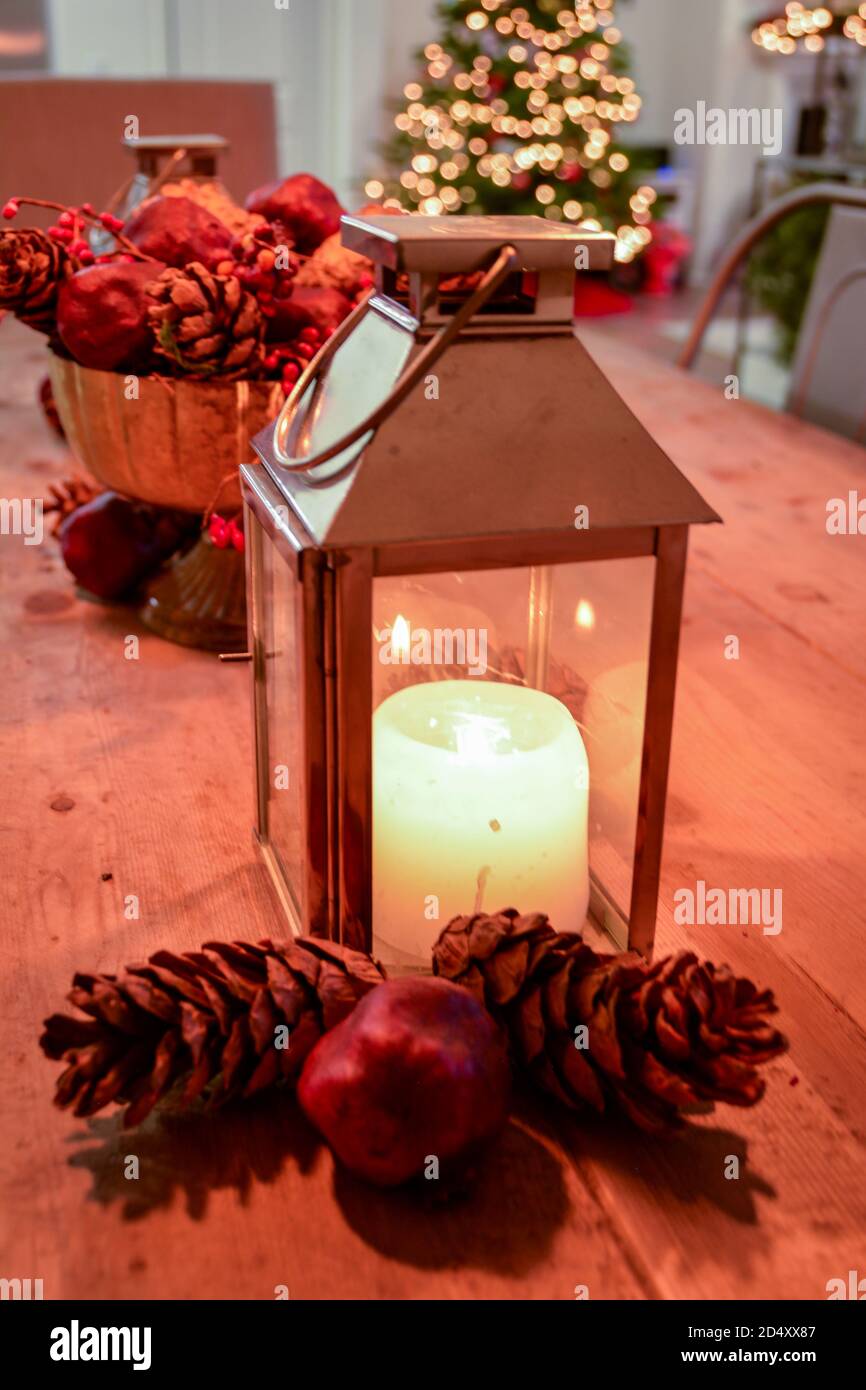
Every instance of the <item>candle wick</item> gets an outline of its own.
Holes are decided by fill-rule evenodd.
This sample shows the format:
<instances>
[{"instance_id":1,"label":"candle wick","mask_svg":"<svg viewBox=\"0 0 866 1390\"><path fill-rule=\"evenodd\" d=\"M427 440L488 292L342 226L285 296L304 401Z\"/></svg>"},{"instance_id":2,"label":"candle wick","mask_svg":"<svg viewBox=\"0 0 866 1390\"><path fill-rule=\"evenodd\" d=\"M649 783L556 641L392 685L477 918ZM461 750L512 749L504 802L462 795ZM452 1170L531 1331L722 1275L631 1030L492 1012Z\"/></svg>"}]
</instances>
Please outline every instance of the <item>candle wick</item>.
<instances>
[{"instance_id":1,"label":"candle wick","mask_svg":"<svg viewBox=\"0 0 866 1390\"><path fill-rule=\"evenodd\" d=\"M473 914L481 913L484 893L486 887L487 880L491 871L490 866L483 866L478 873L476 884L476 893Z\"/></svg>"}]
</instances>

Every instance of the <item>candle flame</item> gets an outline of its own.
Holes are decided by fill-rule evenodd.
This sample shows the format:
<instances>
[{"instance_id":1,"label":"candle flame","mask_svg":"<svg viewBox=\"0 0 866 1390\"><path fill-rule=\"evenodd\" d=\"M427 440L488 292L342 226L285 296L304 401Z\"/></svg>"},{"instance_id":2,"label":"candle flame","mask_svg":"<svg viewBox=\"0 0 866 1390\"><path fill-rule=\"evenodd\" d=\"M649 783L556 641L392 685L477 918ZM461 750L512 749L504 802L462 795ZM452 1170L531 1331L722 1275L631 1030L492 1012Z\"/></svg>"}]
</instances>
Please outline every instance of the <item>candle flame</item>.
<instances>
[{"instance_id":1,"label":"candle flame","mask_svg":"<svg viewBox=\"0 0 866 1390\"><path fill-rule=\"evenodd\" d=\"M399 613L392 626L391 641L392 651L401 657L408 656L410 648L410 627L406 618Z\"/></svg>"},{"instance_id":2,"label":"candle flame","mask_svg":"<svg viewBox=\"0 0 866 1390\"><path fill-rule=\"evenodd\" d=\"M575 615L575 623L577 627L587 630L594 629L596 622L595 610L591 602L586 599L581 599L578 604Z\"/></svg>"}]
</instances>

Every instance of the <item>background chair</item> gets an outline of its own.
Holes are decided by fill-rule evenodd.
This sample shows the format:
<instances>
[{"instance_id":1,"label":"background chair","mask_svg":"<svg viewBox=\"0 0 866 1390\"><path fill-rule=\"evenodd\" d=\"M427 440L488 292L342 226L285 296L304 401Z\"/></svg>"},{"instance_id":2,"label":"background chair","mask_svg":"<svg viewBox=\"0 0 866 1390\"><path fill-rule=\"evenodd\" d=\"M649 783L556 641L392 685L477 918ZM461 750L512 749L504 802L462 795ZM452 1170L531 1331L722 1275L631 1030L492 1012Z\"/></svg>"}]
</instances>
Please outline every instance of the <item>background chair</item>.
<instances>
[{"instance_id":1,"label":"background chair","mask_svg":"<svg viewBox=\"0 0 866 1390\"><path fill-rule=\"evenodd\" d=\"M45 78L28 74L0 79L0 202L16 193L68 203L90 202L101 207L135 170L132 156L123 149L124 123L131 114L138 118L141 135L213 132L227 137L230 148L220 161L219 175L230 192L240 201L256 186L278 177L273 89L270 83L238 81ZM27 208L27 225L49 225L57 213Z\"/></svg>"},{"instance_id":2,"label":"background chair","mask_svg":"<svg viewBox=\"0 0 866 1390\"><path fill-rule=\"evenodd\" d=\"M837 184L819 184L794 191L775 201L743 229L725 257L712 282L678 361L686 371L694 367L712 318L731 282L758 242L781 221L804 206L827 203L833 206L799 335L786 406L793 413L860 442L866 435L866 189Z\"/></svg>"}]
</instances>

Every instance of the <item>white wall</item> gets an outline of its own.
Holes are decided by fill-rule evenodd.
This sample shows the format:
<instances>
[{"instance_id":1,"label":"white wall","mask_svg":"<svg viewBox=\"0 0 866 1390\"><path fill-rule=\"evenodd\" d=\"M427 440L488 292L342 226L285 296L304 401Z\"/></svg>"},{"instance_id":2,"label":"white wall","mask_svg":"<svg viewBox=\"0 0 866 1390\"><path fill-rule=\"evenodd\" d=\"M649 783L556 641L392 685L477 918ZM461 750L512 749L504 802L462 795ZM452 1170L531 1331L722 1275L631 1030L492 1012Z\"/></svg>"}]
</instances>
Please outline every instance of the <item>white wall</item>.
<instances>
[{"instance_id":1,"label":"white wall","mask_svg":"<svg viewBox=\"0 0 866 1390\"><path fill-rule=\"evenodd\" d=\"M377 168L379 147L390 126L388 107L414 73L411 52L438 34L435 0L47 0L55 71L82 74L259 77L276 83L281 167L286 173L307 168L333 183L349 203L358 196L363 179ZM768 0L621 0L615 14L631 48L636 81L646 104L634 137L649 144L671 144L676 110L704 99L710 106L774 106L782 103L781 75L785 60L763 60L747 36L751 19L767 10ZM753 149L703 147L676 149L676 161L691 171L697 191L696 270L703 276L746 213L757 154Z\"/></svg>"},{"instance_id":2,"label":"white wall","mask_svg":"<svg viewBox=\"0 0 866 1390\"><path fill-rule=\"evenodd\" d=\"M365 174L370 168L380 139L387 9L396 7L394 0L289 0L286 9L270 0L48 0L53 71L68 75L221 77L272 80L276 89L280 167L285 173L308 169L336 186L338 193L351 203Z\"/></svg>"},{"instance_id":3,"label":"white wall","mask_svg":"<svg viewBox=\"0 0 866 1390\"><path fill-rule=\"evenodd\" d=\"M753 149L714 147L681 148L672 145L676 111L702 100L721 108L783 105L782 61L763 60L748 36L755 17L767 14L769 0L621 0L615 8L616 19L629 46L633 72L644 103L640 122L634 127L634 138L642 143L671 145L675 164L689 171L695 183L695 279L705 279L721 250L747 214L756 160L762 156ZM410 51L436 35L435 0L388 0L389 34L385 51L384 77L388 96L397 96L411 72Z\"/></svg>"}]
</instances>

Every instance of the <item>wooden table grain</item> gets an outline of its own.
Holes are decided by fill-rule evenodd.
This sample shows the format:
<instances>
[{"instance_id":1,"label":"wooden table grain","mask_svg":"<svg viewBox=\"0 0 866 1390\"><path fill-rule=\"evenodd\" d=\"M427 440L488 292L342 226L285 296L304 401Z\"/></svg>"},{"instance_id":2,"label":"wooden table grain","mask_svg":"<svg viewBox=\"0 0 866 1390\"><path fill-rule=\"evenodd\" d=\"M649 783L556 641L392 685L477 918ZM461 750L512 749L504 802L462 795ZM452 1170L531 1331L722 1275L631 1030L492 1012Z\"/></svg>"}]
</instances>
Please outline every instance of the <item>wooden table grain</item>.
<instances>
[{"instance_id":1,"label":"wooden table grain","mask_svg":"<svg viewBox=\"0 0 866 1390\"><path fill-rule=\"evenodd\" d=\"M584 338L634 409L727 522L692 538L660 911L659 951L687 945L776 989L792 1051L769 1068L767 1099L751 1112L722 1108L670 1142L642 1137L618 1121L574 1120L524 1096L471 1201L431 1210L404 1194L376 1194L340 1172L287 1097L271 1097L215 1115L157 1113L138 1131L123 1133L114 1114L81 1123L50 1105L55 1071L36 1047L42 1018L60 1005L74 969L113 970L162 946L188 950L208 938L258 938L282 930L252 844L248 672L141 634L133 611L76 598L55 547L2 537L0 1002L4 1069L0 1142L0 1277L43 1278L46 1298L263 1298L285 1285L293 1299L572 1299L579 1284L595 1299L824 1299L828 1280L866 1269L866 537L827 535L826 501L866 487L866 454L856 447L714 389L592 332ZM39 497L70 461L43 423L33 395L45 362L42 339L7 321L0 332L0 495ZM770 937L758 927L678 927L673 920L673 893L701 878L711 885L783 889L783 931ZM126 660L124 638L141 635L139 660ZM139 1156L140 1179L124 1178L127 1155ZM739 1180L724 1177L729 1154L741 1159ZM740 639L740 660L725 659L727 637ZM128 921L123 904L134 893L141 915Z\"/></svg>"}]
</instances>

